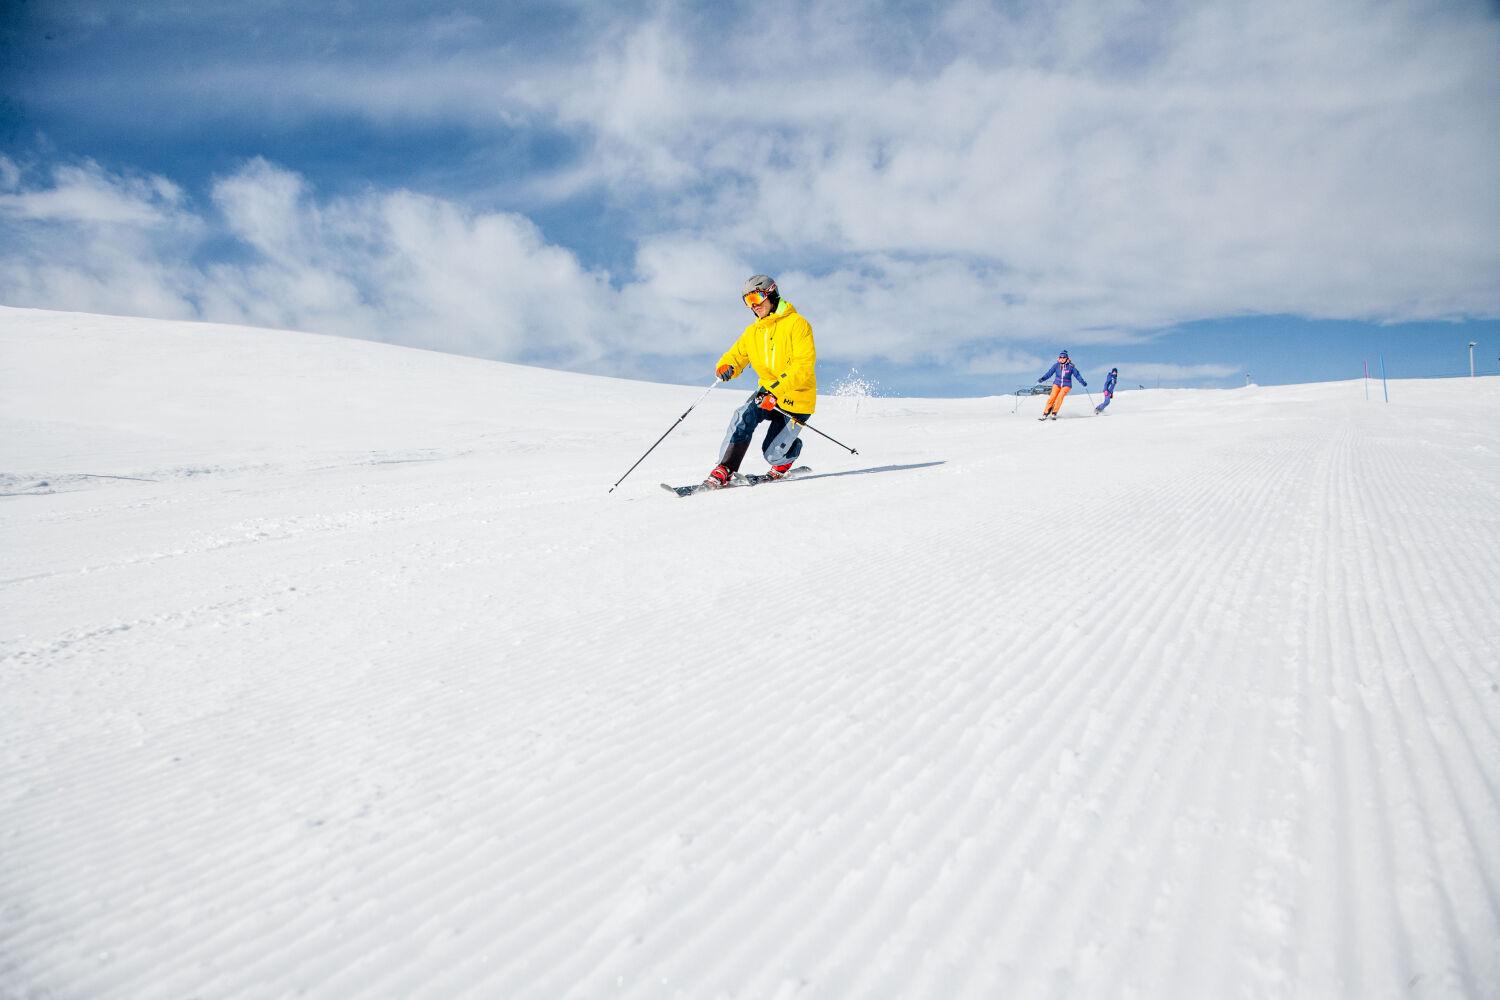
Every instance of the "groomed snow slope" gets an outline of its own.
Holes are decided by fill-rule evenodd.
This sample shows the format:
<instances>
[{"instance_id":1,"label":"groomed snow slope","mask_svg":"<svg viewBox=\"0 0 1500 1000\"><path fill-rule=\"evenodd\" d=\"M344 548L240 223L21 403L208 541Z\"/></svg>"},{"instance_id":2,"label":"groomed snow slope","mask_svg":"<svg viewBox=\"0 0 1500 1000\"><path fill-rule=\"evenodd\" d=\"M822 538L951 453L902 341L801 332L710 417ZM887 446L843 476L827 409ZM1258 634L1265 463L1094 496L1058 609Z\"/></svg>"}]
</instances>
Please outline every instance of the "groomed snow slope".
<instances>
[{"instance_id":1,"label":"groomed snow slope","mask_svg":"<svg viewBox=\"0 0 1500 1000\"><path fill-rule=\"evenodd\" d=\"M1041 401L878 399L824 399L814 423L861 450L855 458L808 433L810 479L678 500L656 486L703 476L747 380L714 391L615 493L606 489L703 390L583 377L313 335L0 308L0 610L0 994L9 997L1495 997L1500 975L1500 379L1392 383L1389 405L1359 384L1121 393L1105 418L1076 390L1056 424L1033 420Z\"/></svg>"}]
</instances>

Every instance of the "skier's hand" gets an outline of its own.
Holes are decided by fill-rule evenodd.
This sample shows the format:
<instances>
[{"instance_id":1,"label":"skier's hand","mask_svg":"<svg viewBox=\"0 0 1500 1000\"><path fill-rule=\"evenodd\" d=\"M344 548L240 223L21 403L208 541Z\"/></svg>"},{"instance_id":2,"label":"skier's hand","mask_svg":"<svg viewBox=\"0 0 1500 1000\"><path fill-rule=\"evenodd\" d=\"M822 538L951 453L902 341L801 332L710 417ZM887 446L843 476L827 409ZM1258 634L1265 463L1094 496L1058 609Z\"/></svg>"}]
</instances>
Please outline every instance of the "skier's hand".
<instances>
[{"instance_id":1,"label":"skier's hand","mask_svg":"<svg viewBox=\"0 0 1500 1000\"><path fill-rule=\"evenodd\" d=\"M726 364L721 364L716 370L716 375L720 381L728 381L734 377L734 370L732 365Z\"/></svg>"},{"instance_id":2,"label":"skier's hand","mask_svg":"<svg viewBox=\"0 0 1500 1000\"><path fill-rule=\"evenodd\" d=\"M1038 384L1043 383L1046 381L1046 376L1044 376L1036 380Z\"/></svg>"},{"instance_id":3,"label":"skier's hand","mask_svg":"<svg viewBox=\"0 0 1500 1000\"><path fill-rule=\"evenodd\" d=\"M763 392L758 405L762 410L771 411L776 409L778 402L776 396L768 392Z\"/></svg>"},{"instance_id":4,"label":"skier's hand","mask_svg":"<svg viewBox=\"0 0 1500 1000\"><path fill-rule=\"evenodd\" d=\"M1087 383L1080 378L1079 380L1081 385L1086 388L1087 387Z\"/></svg>"}]
</instances>

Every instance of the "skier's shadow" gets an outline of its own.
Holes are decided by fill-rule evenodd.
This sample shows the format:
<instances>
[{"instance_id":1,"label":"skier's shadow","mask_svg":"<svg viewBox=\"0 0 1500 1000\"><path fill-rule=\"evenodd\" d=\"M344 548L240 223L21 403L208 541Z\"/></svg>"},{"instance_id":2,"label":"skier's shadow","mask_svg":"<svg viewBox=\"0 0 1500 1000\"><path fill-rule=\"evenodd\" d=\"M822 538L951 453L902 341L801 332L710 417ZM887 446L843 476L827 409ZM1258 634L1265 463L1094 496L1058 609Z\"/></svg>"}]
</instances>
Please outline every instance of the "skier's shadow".
<instances>
[{"instance_id":1,"label":"skier's shadow","mask_svg":"<svg viewBox=\"0 0 1500 1000\"><path fill-rule=\"evenodd\" d=\"M829 478L922 469L929 468L946 464L944 460L904 465L890 465L838 472L814 473L797 477L798 481L807 481L822 478Z\"/></svg>"}]
</instances>

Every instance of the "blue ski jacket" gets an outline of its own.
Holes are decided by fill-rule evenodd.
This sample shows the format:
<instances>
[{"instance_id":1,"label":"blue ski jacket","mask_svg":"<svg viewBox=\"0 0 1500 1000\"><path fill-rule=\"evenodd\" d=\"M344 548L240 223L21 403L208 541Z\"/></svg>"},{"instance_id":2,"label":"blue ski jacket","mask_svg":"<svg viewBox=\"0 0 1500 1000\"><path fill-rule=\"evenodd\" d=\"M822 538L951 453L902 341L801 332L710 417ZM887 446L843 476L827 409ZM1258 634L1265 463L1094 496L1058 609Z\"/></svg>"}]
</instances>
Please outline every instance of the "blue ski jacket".
<instances>
[{"instance_id":1,"label":"blue ski jacket","mask_svg":"<svg viewBox=\"0 0 1500 1000\"><path fill-rule=\"evenodd\" d=\"M1103 390L1103 394L1107 396L1112 396L1118 377L1118 373L1110 373L1107 377Z\"/></svg>"},{"instance_id":2,"label":"blue ski jacket","mask_svg":"<svg viewBox=\"0 0 1500 1000\"><path fill-rule=\"evenodd\" d=\"M1065 363L1055 362L1043 376L1036 381L1040 383L1046 382L1049 378L1053 379L1053 384L1071 387L1072 379L1076 376L1081 385L1088 386L1081 373L1071 361Z\"/></svg>"}]
</instances>

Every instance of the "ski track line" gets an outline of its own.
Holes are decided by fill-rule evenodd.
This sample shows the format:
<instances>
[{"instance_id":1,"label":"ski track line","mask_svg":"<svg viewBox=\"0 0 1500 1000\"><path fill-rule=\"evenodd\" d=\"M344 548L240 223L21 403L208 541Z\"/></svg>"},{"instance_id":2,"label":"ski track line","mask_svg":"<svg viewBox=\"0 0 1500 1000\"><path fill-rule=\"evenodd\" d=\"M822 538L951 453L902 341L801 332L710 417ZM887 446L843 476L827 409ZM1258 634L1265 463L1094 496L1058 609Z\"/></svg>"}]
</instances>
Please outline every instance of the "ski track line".
<instances>
[{"instance_id":1,"label":"ski track line","mask_svg":"<svg viewBox=\"0 0 1500 1000\"><path fill-rule=\"evenodd\" d=\"M1119 679L1105 704L1107 721L1094 729L1123 731L1127 739L1113 747L1133 752L1074 794L1085 795L1093 817L1129 815L1132 830L1147 817L1139 816L1154 778L1169 766L1173 749L1182 749L1182 743L1166 738L1180 731L1159 724L1168 717L1180 719L1188 701L1183 695L1197 686L1188 670L1171 671L1153 655L1129 657L1111 676ZM1102 900L1085 892L1145 871L1140 864L1121 865L1133 852L1122 845L1123 859L1098 850L1063 857L1054 867L1068 874L1054 910L1063 926L1082 925L1089 911L1103 906L1117 914L1104 922L1114 927L1139 928L1137 945L1148 939L1144 926L1150 901L1146 886L1136 877L1132 892L1117 892ZM1260 467L1250 467L1241 481L1224 482L1222 493L1231 495L1230 507L1243 506L1250 517L1252 530L1242 531L1220 561L1230 591L1216 590L1211 620L1230 616L1264 581L1255 564L1271 553L1263 543L1275 530L1274 518L1265 514L1282 503L1266 498L1277 490L1278 479L1263 475ZM1129 982L1130 935L1118 936L1110 948L1099 942L1049 941L1046 934L1033 930L1022 952L1037 956L1051 954L1048 964L1057 969L1082 969L1090 974L1080 986L1102 991L1112 984ZM1220 509L1227 497L1186 495L1182 504L1207 523L1221 521L1229 512ZM1178 657L1180 663L1201 668L1224 661L1221 639L1203 652L1189 651ZM1119 608L1120 623L1104 622L1104 634L1116 634L1141 613L1127 604ZM1136 739L1149 720L1157 723L1151 754L1136 751ZM1124 727L1116 716L1134 709L1138 720ZM1116 651L1123 658L1128 657L1133 643L1126 641ZM1181 589L1194 594L1196 580L1188 580ZM1169 684L1176 689L1170 702L1164 701Z\"/></svg>"},{"instance_id":2,"label":"ski track line","mask_svg":"<svg viewBox=\"0 0 1500 1000\"><path fill-rule=\"evenodd\" d=\"M1257 746L1264 731L1256 701L1249 699L1244 707L1230 716L1229 724L1212 725L1219 703L1199 704L1195 693L1188 704L1201 714L1193 740L1180 739L1176 746L1195 769L1206 773L1210 787L1239 786L1245 794L1230 803L1221 800L1199 801L1202 791L1187 781L1189 774L1183 771L1169 801L1175 820L1160 836L1179 843L1178 854L1192 847L1199 852L1199 867L1202 863L1202 848L1195 845L1206 836L1223 835L1223 827L1239 833L1246 821L1224 820L1226 814L1234 818L1235 801L1248 808L1256 783L1235 771L1245 763L1241 745ZM1238 852L1228 851L1219 856L1230 865L1218 864L1189 881L1195 891L1213 890L1202 905L1209 916L1198 921L1194 930L1215 936L1197 945L1190 939L1177 945L1176 954L1162 957L1182 969L1175 981L1192 985L1200 974L1199 965L1222 969L1235 967L1221 951L1225 934L1236 925L1236 914L1226 907L1226 895L1234 898L1233 862ZM1262 544L1274 526L1263 514L1258 517L1259 530L1239 532L1240 540L1224 553L1225 580L1233 581L1227 594L1220 591L1202 612L1188 612L1187 620L1232 623L1242 599L1253 595L1253 588L1264 581L1256 566L1277 549ZM1239 676L1235 654L1237 635L1222 625L1191 637L1176 657L1195 672L1206 670L1229 676ZM1255 494L1253 469L1249 485L1237 480L1224 483L1226 491ZM1222 520L1211 507L1198 512L1209 520ZM1172 769L1170 760L1152 761L1152 767ZM1196 690L1200 682L1188 674L1183 682ZM1249 741L1239 730L1256 726ZM1195 579L1184 585L1194 593L1200 584ZM1192 967L1182 968L1187 955L1192 955ZM1183 843L1184 834L1194 835L1192 844ZM1203 989L1221 988L1204 982ZM1216 552L1208 559L1220 562Z\"/></svg>"},{"instance_id":3,"label":"ski track line","mask_svg":"<svg viewBox=\"0 0 1500 1000\"><path fill-rule=\"evenodd\" d=\"M1298 956L1312 964L1295 968L1300 980L1313 989L1336 995L1369 995L1363 977L1371 926L1361 896L1368 890L1354 856L1362 842L1349 822L1357 804L1351 797L1352 782L1361 776L1341 735L1346 727L1335 692L1338 682L1328 657L1333 647L1324 630L1328 611L1319 605L1329 593L1322 585L1320 538L1329 525L1323 523L1306 533L1309 546L1290 570L1294 599L1281 608L1291 631L1292 659L1303 694L1298 702L1304 742L1299 775L1308 786L1308 812L1297 833L1306 853L1305 867L1309 875L1326 871L1330 883L1319 892L1317 885L1292 915L1294 934L1309 943ZM1381 955L1389 954L1389 943L1374 950ZM1315 511L1318 497L1315 493L1309 501Z\"/></svg>"},{"instance_id":4,"label":"ski track line","mask_svg":"<svg viewBox=\"0 0 1500 1000\"><path fill-rule=\"evenodd\" d=\"M1400 569L1381 562L1382 579L1386 589L1402 590L1401 604L1422 607L1423 613L1415 617L1417 628L1439 648L1426 650L1433 665L1442 669L1410 673L1420 695L1422 681L1430 679L1442 694L1438 712L1424 712L1430 734L1438 745L1461 739L1469 752L1463 760L1475 762L1500 758L1500 716L1482 709L1493 704L1496 691L1493 661L1488 669L1451 642L1450 636L1480 634L1492 619L1483 603L1453 606L1444 596L1500 592L1500 571L1496 565L1500 549L1491 534L1466 535L1465 526L1475 520L1468 511L1460 511L1441 522L1427 515L1420 519L1422 529L1449 543L1445 559L1435 562L1412 551L1409 533L1395 534L1396 543L1405 549ZM1490 484L1478 484L1469 492L1477 498L1489 498L1500 485L1500 475ZM1472 776L1483 782L1492 809L1497 791L1491 778L1481 770ZM1371 540L1365 549L1383 560L1388 547ZM1453 566L1455 578L1440 579L1434 565ZM1446 724L1452 714L1463 716L1464 725L1456 730ZM1484 744L1483 750L1473 747L1476 737ZM1373 481L1384 487L1383 476Z\"/></svg>"},{"instance_id":5,"label":"ski track line","mask_svg":"<svg viewBox=\"0 0 1500 1000\"><path fill-rule=\"evenodd\" d=\"M1494 783L1481 765L1500 758L1500 745L1494 715L1494 680L1461 648L1453 645L1450 636L1476 634L1484 628L1487 618L1484 603L1453 604L1450 595L1494 593L1500 582L1494 571L1494 559L1465 558L1488 536L1465 537L1464 527L1471 517L1445 498L1447 517L1423 516L1419 528L1448 546L1444 559L1421 558L1410 549L1410 533L1398 534L1398 544L1405 550L1399 561L1389 558L1389 548L1372 538L1358 550L1372 562L1382 590L1393 594L1393 605L1416 609L1410 642L1418 646L1404 672L1384 671L1381 678L1394 700L1407 687L1422 710L1414 716L1403 711L1397 721L1416 732L1402 742L1416 750L1429 749L1435 769L1424 773L1442 773L1451 792L1450 807L1462 819L1471 843L1484 844L1477 831L1500 829L1500 808ZM1388 485L1401 480L1377 476L1370 479L1376 490L1396 496L1403 507L1410 504ZM1475 484L1469 495L1488 498L1497 484ZM1497 893L1493 874L1486 874L1486 889L1493 908ZM1478 806L1486 815L1476 819L1466 811ZM1492 540L1486 547L1492 557L1500 552ZM1383 616L1381 625L1388 629L1395 616ZM1463 719L1462 727L1452 726L1454 716ZM1450 567L1452 572L1438 575L1439 567ZM1393 689L1392 680L1405 682Z\"/></svg>"},{"instance_id":6,"label":"ski track line","mask_svg":"<svg viewBox=\"0 0 1500 1000\"><path fill-rule=\"evenodd\" d=\"M1431 509L1399 526L1392 525L1378 537L1367 537L1361 550L1377 567L1384 590L1404 590L1402 603L1409 602L1425 610L1416 620L1446 648L1433 652L1433 662L1452 669L1436 670L1431 676L1448 689L1451 677L1465 688L1464 697L1448 697L1448 708L1465 716L1460 738L1470 741L1476 737L1484 742L1485 750L1473 753L1477 760L1500 758L1500 718L1482 708L1493 703L1500 659L1500 642L1491 643L1495 656L1488 664L1468 658L1464 649L1449 649L1448 633L1482 634L1486 627L1493 629L1492 618L1483 614L1483 604L1477 617L1466 613L1475 605L1455 606L1444 600L1444 595L1500 593L1500 549L1491 533L1469 531L1467 526L1479 520L1477 501L1473 510L1452 511L1450 505L1443 505L1448 514L1439 522ZM1376 465L1370 476L1371 492L1401 511L1420 509L1413 489L1399 487L1397 474L1406 470L1405 464ZM1440 577L1431 560L1414 551L1412 535L1416 529L1433 536L1448 548L1442 563L1455 571ZM1476 501L1491 497L1500 487L1500 476L1493 476L1494 483L1477 484L1468 492ZM1392 546L1402 550L1399 564L1389 555ZM1481 772L1494 799L1496 794L1494 783ZM1390 462L1385 452L1376 452L1376 458ZM1454 479L1460 479L1461 466L1451 471Z\"/></svg>"},{"instance_id":7,"label":"ski track line","mask_svg":"<svg viewBox=\"0 0 1500 1000\"><path fill-rule=\"evenodd\" d=\"M917 708L907 721L906 735L895 735L895 744L888 754L894 760L878 760L866 775L845 783L846 787L860 789L852 794L846 810L839 801L832 804L836 814L851 812L857 816L854 806L872 789L882 789L886 798L885 811L894 828L888 835L885 823L872 823L867 819L859 829L852 831L854 839L847 853L853 858L869 858L877 862L882 856L909 856L910 850L900 846L907 828L921 812L911 810L912 788L919 788L932 779L936 765L916 763L923 759L919 742L931 742L931 737L926 735L924 723L934 715L952 715L956 710L949 703ZM849 875L834 872L799 887L796 872L785 880L793 889L793 895L778 905L790 913L807 914L800 919L816 921L819 915L814 903L827 897L829 887L835 899L848 893L838 893L839 886L827 887L821 883L831 878L847 884ZM886 915L902 913L906 906L899 900L881 909ZM858 940L854 929L845 926L838 936L846 940ZM746 955L740 974L752 974L753 955ZM817 949L820 943L813 937L808 948ZM891 701L898 704L904 701L904 693ZM747 942L739 951L746 952L750 950ZM961 773L961 768L954 764L950 769ZM886 886L871 887L878 893ZM863 871L868 866L860 865L854 870ZM863 912L871 912L871 907L860 907ZM926 680L935 680L929 672Z\"/></svg>"},{"instance_id":8,"label":"ski track line","mask_svg":"<svg viewBox=\"0 0 1500 1000\"><path fill-rule=\"evenodd\" d=\"M1202 570L1202 563L1191 559L1169 559L1161 570L1153 564L1150 572L1172 574L1158 592L1158 607L1138 609L1123 604L1118 612L1123 621L1139 614L1154 615L1164 610L1168 603L1199 600L1204 589L1193 585ZM1058 760L1065 770L1053 772L1053 783L1073 784L1069 771L1077 768L1076 740L1066 737L1052 740L1045 748L1023 745L1019 748L1021 759ZM1164 651L1149 637L1143 654L1132 662L1126 658L1126 668L1112 673L1120 685L1130 685L1132 677L1140 673L1161 671L1163 654L1175 654L1170 648ZM1064 720L1080 720L1086 716L1073 700L1057 699L1052 713L1037 722L1032 732L1044 734L1058 729ZM1019 857L1034 857L1053 836L1051 828L1035 825L1032 829L1033 842L1024 842L1012 853ZM1006 898L1026 886L1035 886L1045 873L1027 871L1011 875L1012 883L996 890L995 895ZM1011 906L1004 909L1013 916L993 932L997 939L1008 940L1017 932L1023 933L1024 909ZM1192 534L1183 535L1183 526L1170 516L1161 518L1162 534L1176 534L1187 539L1185 547L1190 548L1199 540ZM1191 496L1190 488L1173 483L1169 488L1173 496ZM1128 638L1116 652L1123 659L1128 657L1132 643ZM1026 947L1018 942L1007 946L1015 955L1025 954ZM1063 650L1061 665L1075 665L1072 655ZM1098 797L1079 792L1081 802L1092 802ZM1055 863L1056 869L1067 870L1070 858ZM1207 476L1197 484L1200 488L1206 484ZM1014 821L1007 817L1002 820L1008 826Z\"/></svg>"},{"instance_id":9,"label":"ski track line","mask_svg":"<svg viewBox=\"0 0 1500 1000\"><path fill-rule=\"evenodd\" d=\"M878 860L883 854L902 853L902 849L888 843L880 828L885 824L873 824L867 819L856 835L862 837L849 852L853 857L869 857ZM926 765L908 765L921 768L896 790L889 793L894 802L910 801L910 791L902 791L930 780L936 765L930 763ZM882 771L889 777L893 768L883 762L880 767L874 768L864 781L848 783L862 789L879 788L877 782L882 776ZM900 744L896 753L894 770L898 772L911 761L919 758L905 749L911 741L909 737L906 743ZM933 714L952 714L953 708L938 706L931 711L918 713L912 721L911 733L917 732L924 718ZM920 811L908 811L903 814L906 818L895 822L896 830L901 831ZM803 890L802 895L815 899L823 895L822 886L814 885ZM792 912L803 913L799 898L791 901L787 908ZM906 907L898 903L886 908L889 912L900 914ZM837 912L830 912L824 922L831 925L842 920L835 920ZM837 933L844 941L853 938L847 928ZM817 950L820 944L815 936L806 947L811 950ZM848 872L840 876L830 874L848 887ZM964 769L955 765L948 768L961 775ZM852 796L848 808L852 810L859 796ZM834 809L838 814L844 811L837 802ZM923 834L919 840L926 842L931 835ZM862 905L859 911L868 912L870 908ZM864 871L866 866L859 866L855 871ZM877 842L866 845L873 836ZM850 948L860 948L859 944L850 944Z\"/></svg>"},{"instance_id":10,"label":"ski track line","mask_svg":"<svg viewBox=\"0 0 1500 1000\"><path fill-rule=\"evenodd\" d=\"M1402 555L1398 562L1379 558L1387 551L1372 538L1361 538L1352 548L1365 562L1375 562L1360 578L1379 582L1367 592L1391 594L1392 608L1377 608L1379 621L1395 621L1394 610L1402 607L1417 627L1394 632L1395 655L1378 658L1376 675L1359 680L1364 705L1392 731L1383 748L1383 774L1395 788L1391 796L1400 804L1395 832L1411 844L1400 847L1397 857L1408 869L1399 898L1405 920L1414 931L1413 982L1444 991L1476 994L1497 970L1492 957L1483 975L1467 967L1466 954L1482 952L1463 948L1465 929L1481 925L1488 940L1500 938L1494 876L1484 861L1500 827L1500 812L1479 755L1466 735L1458 747L1445 738L1451 730L1448 720L1465 706L1484 704L1472 696L1454 699L1448 677L1460 674L1458 659L1445 637L1450 630L1481 627L1478 621L1453 623L1443 611L1441 595L1456 593L1453 580L1431 580L1433 560ZM1353 493L1352 504L1363 504L1370 492L1392 492L1391 484L1413 481L1414 476L1365 477L1373 486ZM1462 538L1462 525L1424 516L1421 530L1441 532L1440 538ZM1438 558L1435 564L1464 569L1462 560ZM1418 774L1441 776L1440 784L1418 780ZM1473 730L1487 736L1494 731L1482 721ZM1362 528L1369 519L1359 516L1345 521ZM1475 888L1454 897L1453 886Z\"/></svg>"},{"instance_id":11,"label":"ski track line","mask_svg":"<svg viewBox=\"0 0 1500 1000\"><path fill-rule=\"evenodd\" d=\"M1368 932L1395 944L1376 953L1393 957L1387 975L1372 981L1356 979L1356 988L1366 995L1395 995L1403 985L1442 980L1441 991L1466 992L1462 970L1454 977L1448 968L1435 977L1434 969L1463 951L1457 944L1462 938L1439 898L1431 898L1425 887L1440 885L1426 851L1437 842L1427 819L1445 812L1439 803L1414 806L1423 793L1413 783L1414 734L1407 722L1406 699L1391 682L1394 677L1441 676L1444 663L1423 644L1410 641L1399 627L1387 643L1381 623L1426 615L1411 612L1424 604L1402 584L1409 572L1398 563L1394 575L1384 572L1383 549L1361 537L1363 492L1355 484L1380 480L1355 470L1348 450L1327 476L1333 499L1319 537L1335 539L1314 552L1322 585L1309 627L1325 641L1319 662L1335 663L1341 650L1366 645L1352 621L1362 616L1371 624L1364 632L1375 639L1375 655L1361 655L1357 661L1371 664L1345 680L1336 674L1331 700L1347 744L1357 732L1354 761L1352 787L1365 790L1365 799L1353 801L1351 815L1366 813L1382 834L1376 841L1379 857L1363 861L1352 851L1348 863L1355 866L1346 879L1360 893L1365 886L1387 882L1403 886L1393 910L1368 914L1376 923ZM1338 597L1351 592L1390 596L1391 603L1352 608ZM1351 552L1354 562L1376 563L1361 570L1362 589L1350 588ZM1357 903L1340 917L1353 926L1366 911ZM1444 926L1446 945L1431 940L1430 927ZM1357 976L1362 972L1358 961L1340 964ZM1361 839L1347 827L1342 839L1358 844ZM1422 773L1445 773L1442 763ZM1331 622L1335 626L1318 631L1317 625ZM1465 878L1445 883L1462 886Z\"/></svg>"},{"instance_id":12,"label":"ski track line","mask_svg":"<svg viewBox=\"0 0 1500 1000\"><path fill-rule=\"evenodd\" d=\"M1394 884L1400 881L1400 848L1393 825L1384 818L1393 815L1389 791L1383 775L1381 742L1390 738L1381 731L1383 722L1360 695L1365 686L1357 673L1351 677L1342 665L1332 668L1336 696L1347 697L1349 704L1360 706L1339 729L1348 773L1340 782L1356 792L1344 817L1340 840L1354 848L1347 851L1349 870L1347 881L1357 893L1340 917L1359 927L1361 932L1350 948L1355 961L1347 970L1353 992L1361 996L1389 996L1396 982L1409 983L1402 975L1413 963L1411 935L1394 896L1371 897L1369 886ZM1306 629L1318 642L1317 663L1340 664L1340 645L1354 639L1348 628L1336 637L1326 623L1335 612L1334 602L1344 584L1325 533L1338 530L1339 522L1325 509L1318 544L1309 560L1319 587L1309 608ZM1393 650L1403 663L1407 651Z\"/></svg>"},{"instance_id":13,"label":"ski track line","mask_svg":"<svg viewBox=\"0 0 1500 1000\"><path fill-rule=\"evenodd\" d=\"M794 788L804 780L806 776L794 775L789 779L790 785ZM829 695L821 698L825 701L841 701L845 700L843 695ZM775 802L785 797L779 794L773 794L768 797ZM794 721L787 724L789 729L796 729L800 728L798 723ZM768 690L780 686L775 683L768 683L764 688ZM850 710L856 713L861 710L858 706ZM857 781L845 782L850 785L859 785ZM722 769L723 765L715 764L715 769ZM803 704L807 704L807 698L803 699Z\"/></svg>"},{"instance_id":14,"label":"ski track line","mask_svg":"<svg viewBox=\"0 0 1500 1000\"><path fill-rule=\"evenodd\" d=\"M1308 640L1320 631L1311 624L1308 633L1290 636L1290 648L1279 651L1269 663L1244 662L1250 716L1260 726L1255 739L1241 748L1257 780L1245 787L1243 801L1266 804L1261 813L1243 818L1240 834L1250 842L1233 855L1232 876L1226 888L1241 895L1241 931L1252 941L1262 939L1261 947L1242 958L1240 976L1252 976L1271 995L1291 990L1338 991L1326 967L1299 967L1297 943L1305 956L1334 950L1338 924L1313 925L1300 937L1294 932L1299 913L1315 909L1322 890L1309 878L1307 855L1311 817L1304 813L1305 796L1299 793L1308 752L1307 731L1317 707L1310 702L1310 681L1301 663L1329 663L1308 649ZM1279 601L1280 611L1267 616L1295 622L1314 588L1314 570L1329 542L1328 526L1315 522L1316 514L1328 508L1328 475L1349 443L1349 429L1341 424L1317 443L1316 461L1292 475L1302 484L1301 493L1287 504L1296 528L1274 568L1257 581L1257 588L1275 588L1278 579L1291 580L1290 600ZM1235 777L1221 789L1221 808L1233 811ZM1230 988L1234 976L1220 987Z\"/></svg>"}]
</instances>

